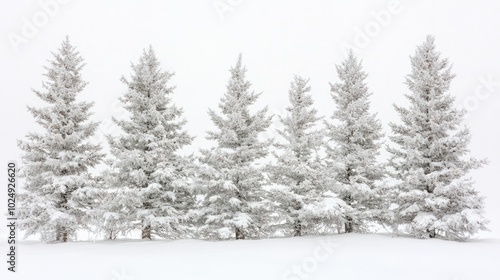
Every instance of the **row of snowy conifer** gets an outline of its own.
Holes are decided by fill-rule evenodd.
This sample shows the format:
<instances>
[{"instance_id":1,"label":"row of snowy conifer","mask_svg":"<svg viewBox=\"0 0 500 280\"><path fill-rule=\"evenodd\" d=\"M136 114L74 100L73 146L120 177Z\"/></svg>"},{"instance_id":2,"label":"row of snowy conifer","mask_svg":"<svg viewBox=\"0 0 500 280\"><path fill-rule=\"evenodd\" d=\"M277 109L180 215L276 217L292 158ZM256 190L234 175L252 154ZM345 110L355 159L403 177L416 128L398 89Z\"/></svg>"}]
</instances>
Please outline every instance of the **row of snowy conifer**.
<instances>
[{"instance_id":1,"label":"row of snowy conifer","mask_svg":"<svg viewBox=\"0 0 500 280\"><path fill-rule=\"evenodd\" d=\"M43 90L34 93L49 105L42 108L29 108L37 123L44 128L44 133L30 133L18 143L23 152L24 193L20 194L19 222L27 235L38 234L45 240L65 242L80 229L96 231L111 239L139 230L142 237L236 239L368 231L381 226L396 232L408 233L416 237L463 240L484 229L487 222L483 216L484 201L475 190L468 172L486 162L468 157L469 131L461 125L463 113L453 107L454 97L447 92L453 77L447 59L442 59L435 49L434 38L430 35L411 58L411 72L407 77L409 108L394 106L401 118L400 123L391 123L390 160L386 163L377 162L383 136L380 122L370 110L369 93L362 65L352 53L337 68L339 82L331 85L331 95L336 106L330 120L324 122L325 129L317 130L319 119L311 97L307 79L296 76L291 83L286 115L278 117L283 125L277 141L263 140L259 135L268 129L272 120L266 109L250 110L260 95L253 92L240 56L234 67L218 110L208 110L216 129L206 136L217 144L214 148L201 150L198 156L180 156L178 151L194 139L184 130L182 110L171 102L173 87L168 83L172 74L162 70L153 50L149 48L132 67L132 77L122 79L127 88L121 100L129 114L129 118L114 120L123 132L118 136L109 136L110 155L105 156L100 145L89 141L100 124L88 120L93 103L75 100L87 84L81 76L83 60L67 38L48 66ZM108 167L98 176L91 174L92 169L104 162ZM263 165L263 159L273 159Z\"/></svg>"}]
</instances>

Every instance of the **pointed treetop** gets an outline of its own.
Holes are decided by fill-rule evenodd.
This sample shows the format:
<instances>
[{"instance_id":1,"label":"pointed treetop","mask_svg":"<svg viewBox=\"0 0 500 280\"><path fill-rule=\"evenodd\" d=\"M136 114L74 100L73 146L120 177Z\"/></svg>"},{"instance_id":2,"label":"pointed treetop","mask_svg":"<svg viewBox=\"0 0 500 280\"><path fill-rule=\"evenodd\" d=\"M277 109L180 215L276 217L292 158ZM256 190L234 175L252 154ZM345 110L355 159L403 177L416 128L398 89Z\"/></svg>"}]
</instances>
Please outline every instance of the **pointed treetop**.
<instances>
[{"instance_id":1,"label":"pointed treetop","mask_svg":"<svg viewBox=\"0 0 500 280\"><path fill-rule=\"evenodd\" d=\"M352 48L350 49L349 50L347 57L347 61L357 60L356 59L356 55L355 57L354 52Z\"/></svg>"},{"instance_id":2,"label":"pointed treetop","mask_svg":"<svg viewBox=\"0 0 500 280\"><path fill-rule=\"evenodd\" d=\"M434 35L428 34L426 37L426 39L423 45L432 47L433 49L435 46L435 39Z\"/></svg>"},{"instance_id":3,"label":"pointed treetop","mask_svg":"<svg viewBox=\"0 0 500 280\"><path fill-rule=\"evenodd\" d=\"M63 39L62 45L71 45L70 42L69 35L66 35L64 41Z\"/></svg>"},{"instance_id":4,"label":"pointed treetop","mask_svg":"<svg viewBox=\"0 0 500 280\"><path fill-rule=\"evenodd\" d=\"M416 67L418 66L422 67L422 64L433 64L426 67L433 66L438 66L441 70L443 64L449 65L447 59L440 60L440 52L436 51L435 39L433 35L427 35L426 39L421 45L417 46L414 56L410 56L412 67Z\"/></svg>"},{"instance_id":5,"label":"pointed treetop","mask_svg":"<svg viewBox=\"0 0 500 280\"><path fill-rule=\"evenodd\" d=\"M352 50L351 50L348 55L348 56L340 65L336 65L337 73L338 71L339 78L344 79L346 74L347 75L354 73L361 72L359 73L364 73L362 70L362 61L358 59L355 55ZM367 76L366 74L362 76Z\"/></svg>"},{"instance_id":6,"label":"pointed treetop","mask_svg":"<svg viewBox=\"0 0 500 280\"><path fill-rule=\"evenodd\" d=\"M232 76L231 77L244 79L246 71L247 71L245 66L243 66L242 58L242 54L240 53L238 56L237 62L236 62L235 66L231 67L230 71Z\"/></svg>"},{"instance_id":7,"label":"pointed treetop","mask_svg":"<svg viewBox=\"0 0 500 280\"><path fill-rule=\"evenodd\" d=\"M357 59L353 52L350 52L347 58L340 64L336 65L337 74L340 80L341 81L334 84L330 83L331 89L331 95L337 104L344 104L341 106L346 106L354 100L361 98L368 104L366 99L371 95L368 90L365 80L368 75L364 70L363 72L362 62Z\"/></svg>"},{"instance_id":8,"label":"pointed treetop","mask_svg":"<svg viewBox=\"0 0 500 280\"><path fill-rule=\"evenodd\" d=\"M153 63L153 65L156 65L158 62L158 58L157 60L156 54L151 44L149 47L143 49L143 53L140 59L140 63L145 62Z\"/></svg>"},{"instance_id":9,"label":"pointed treetop","mask_svg":"<svg viewBox=\"0 0 500 280\"><path fill-rule=\"evenodd\" d=\"M146 58L150 58L156 60L156 54L154 49L151 44L150 44L148 48L144 48L143 51L143 57Z\"/></svg>"},{"instance_id":10,"label":"pointed treetop","mask_svg":"<svg viewBox=\"0 0 500 280\"><path fill-rule=\"evenodd\" d=\"M241 68L242 66L242 53L239 53L236 66L237 68Z\"/></svg>"},{"instance_id":11,"label":"pointed treetop","mask_svg":"<svg viewBox=\"0 0 500 280\"><path fill-rule=\"evenodd\" d=\"M87 82L83 80L80 73L85 64L83 59L80 54L73 45L70 44L69 37L66 36L57 52L51 52L53 59L49 61L50 65L44 67L47 72L43 75L49 79L43 82L43 86L48 92L33 91L42 99L50 103L56 102L56 100L63 101L75 100L75 94L82 91L87 84Z\"/></svg>"},{"instance_id":12,"label":"pointed treetop","mask_svg":"<svg viewBox=\"0 0 500 280\"><path fill-rule=\"evenodd\" d=\"M455 75L451 73L451 66L447 58L441 58L441 54L436 49L434 36L428 35L425 41L422 45L418 46L413 56L410 56L412 72L406 78L406 83L412 91L421 93L425 95L430 90L434 91L439 88L439 91L435 92L439 95L447 91L451 81L455 76Z\"/></svg>"},{"instance_id":13,"label":"pointed treetop","mask_svg":"<svg viewBox=\"0 0 500 280\"><path fill-rule=\"evenodd\" d=\"M294 75L292 80L290 89L289 90L289 99L292 105L296 104L300 102L304 102L306 106L307 105L312 105L312 98L308 95L305 94L311 90L311 89L309 85L308 86L309 80L310 79L306 79L298 75Z\"/></svg>"},{"instance_id":14,"label":"pointed treetop","mask_svg":"<svg viewBox=\"0 0 500 280\"><path fill-rule=\"evenodd\" d=\"M76 47L71 44L70 40L68 35L66 35L64 40L62 41L61 46L59 49L59 53L57 54L52 52L53 55L56 59L57 60L61 59L62 62L63 58L70 59L74 59L78 61L79 62L83 61L83 59L80 59L79 53L80 52L76 51ZM59 57L61 55L64 57Z\"/></svg>"}]
</instances>

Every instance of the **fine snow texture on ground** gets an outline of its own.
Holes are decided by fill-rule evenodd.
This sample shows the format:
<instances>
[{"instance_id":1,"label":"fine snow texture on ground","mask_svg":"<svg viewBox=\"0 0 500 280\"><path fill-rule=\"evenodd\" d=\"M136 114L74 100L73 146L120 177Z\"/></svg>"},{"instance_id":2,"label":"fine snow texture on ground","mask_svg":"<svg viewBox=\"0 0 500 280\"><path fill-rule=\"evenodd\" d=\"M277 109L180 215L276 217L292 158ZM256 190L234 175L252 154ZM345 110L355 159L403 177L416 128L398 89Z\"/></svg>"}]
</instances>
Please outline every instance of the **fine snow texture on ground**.
<instances>
[{"instance_id":1,"label":"fine snow texture on ground","mask_svg":"<svg viewBox=\"0 0 500 280\"><path fill-rule=\"evenodd\" d=\"M483 240L474 240L463 243L439 240L422 240L373 234L344 234L342 235L216 242L195 240L157 241L123 240L90 242L78 242L62 244L45 244L38 242L27 241L20 243L18 251L18 273L7 272L6 263L0 274L0 279L61 280L116 280L191 279L195 280L204 279L230 280L301 279L369 279L398 280L407 279L430 280L500 279L500 240L495 239Z\"/></svg>"}]
</instances>

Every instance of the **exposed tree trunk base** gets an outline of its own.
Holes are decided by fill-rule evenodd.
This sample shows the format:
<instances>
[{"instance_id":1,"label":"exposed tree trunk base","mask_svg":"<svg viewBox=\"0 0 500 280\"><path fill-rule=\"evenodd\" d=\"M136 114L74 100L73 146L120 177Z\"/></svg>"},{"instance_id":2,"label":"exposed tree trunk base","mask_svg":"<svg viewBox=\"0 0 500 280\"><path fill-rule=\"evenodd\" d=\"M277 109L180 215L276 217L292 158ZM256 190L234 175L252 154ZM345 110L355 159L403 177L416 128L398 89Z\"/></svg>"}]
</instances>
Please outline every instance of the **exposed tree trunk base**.
<instances>
[{"instance_id":1,"label":"exposed tree trunk base","mask_svg":"<svg viewBox=\"0 0 500 280\"><path fill-rule=\"evenodd\" d=\"M238 228L236 228L235 231L235 237L237 240L244 239L245 239L245 237L242 231Z\"/></svg>"},{"instance_id":2,"label":"exposed tree trunk base","mask_svg":"<svg viewBox=\"0 0 500 280\"><path fill-rule=\"evenodd\" d=\"M294 232L293 236L302 236L302 225L300 220L295 220L294 223Z\"/></svg>"},{"instance_id":3,"label":"exposed tree trunk base","mask_svg":"<svg viewBox=\"0 0 500 280\"><path fill-rule=\"evenodd\" d=\"M112 229L109 233L108 239L110 240L114 240L116 237L114 234L114 233Z\"/></svg>"},{"instance_id":4,"label":"exposed tree trunk base","mask_svg":"<svg viewBox=\"0 0 500 280\"><path fill-rule=\"evenodd\" d=\"M147 239L151 240L152 239L151 236L151 226L149 225L144 227L143 226L142 233L142 239Z\"/></svg>"},{"instance_id":5,"label":"exposed tree trunk base","mask_svg":"<svg viewBox=\"0 0 500 280\"><path fill-rule=\"evenodd\" d=\"M353 221L352 217L349 217L348 215L347 220L344 224L345 232L346 233L352 233L354 230L353 225Z\"/></svg>"},{"instance_id":6,"label":"exposed tree trunk base","mask_svg":"<svg viewBox=\"0 0 500 280\"><path fill-rule=\"evenodd\" d=\"M68 232L66 228L64 227L58 227L56 230L56 242L67 242L68 240Z\"/></svg>"}]
</instances>

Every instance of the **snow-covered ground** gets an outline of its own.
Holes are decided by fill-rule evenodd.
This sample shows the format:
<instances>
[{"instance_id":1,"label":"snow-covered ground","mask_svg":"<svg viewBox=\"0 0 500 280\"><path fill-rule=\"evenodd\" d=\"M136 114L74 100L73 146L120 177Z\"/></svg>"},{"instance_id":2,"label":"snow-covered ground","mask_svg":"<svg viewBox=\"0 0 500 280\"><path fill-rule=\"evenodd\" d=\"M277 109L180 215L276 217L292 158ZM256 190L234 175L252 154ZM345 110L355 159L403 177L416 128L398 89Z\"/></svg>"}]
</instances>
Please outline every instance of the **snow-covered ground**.
<instances>
[{"instance_id":1,"label":"snow-covered ground","mask_svg":"<svg viewBox=\"0 0 500 280\"><path fill-rule=\"evenodd\" d=\"M122 240L90 242L78 242L62 244L44 244L39 242L27 241L20 243L18 251L19 258L18 273L7 272L5 261L0 274L0 279L59 280L102 280L205 279L229 280L300 279L370 279L399 280L406 279L431 280L500 279L500 239L473 240L465 243L439 240L421 240L377 234L344 234L342 235L216 242L193 240L163 241Z\"/></svg>"}]
</instances>

